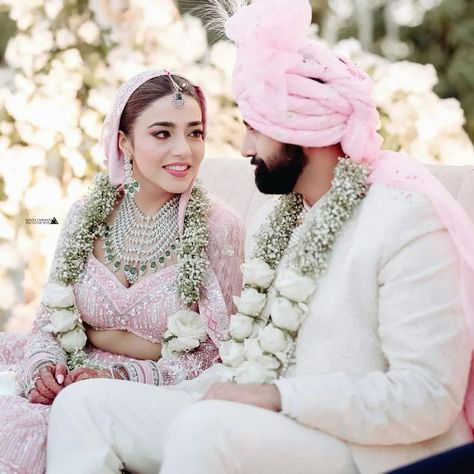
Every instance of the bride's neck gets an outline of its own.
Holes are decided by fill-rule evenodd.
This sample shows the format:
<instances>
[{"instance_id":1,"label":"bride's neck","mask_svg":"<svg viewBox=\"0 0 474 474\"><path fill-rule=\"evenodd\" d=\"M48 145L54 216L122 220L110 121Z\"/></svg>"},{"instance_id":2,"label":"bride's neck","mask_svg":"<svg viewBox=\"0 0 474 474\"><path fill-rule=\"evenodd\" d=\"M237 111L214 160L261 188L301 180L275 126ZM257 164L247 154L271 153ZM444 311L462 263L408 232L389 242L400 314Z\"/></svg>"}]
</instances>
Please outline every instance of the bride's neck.
<instances>
[{"instance_id":1,"label":"bride's neck","mask_svg":"<svg viewBox=\"0 0 474 474\"><path fill-rule=\"evenodd\" d=\"M140 190L135 194L134 198L137 206L142 213L146 215L155 215L161 207L170 199L175 195L151 185L145 181L140 182Z\"/></svg>"}]
</instances>

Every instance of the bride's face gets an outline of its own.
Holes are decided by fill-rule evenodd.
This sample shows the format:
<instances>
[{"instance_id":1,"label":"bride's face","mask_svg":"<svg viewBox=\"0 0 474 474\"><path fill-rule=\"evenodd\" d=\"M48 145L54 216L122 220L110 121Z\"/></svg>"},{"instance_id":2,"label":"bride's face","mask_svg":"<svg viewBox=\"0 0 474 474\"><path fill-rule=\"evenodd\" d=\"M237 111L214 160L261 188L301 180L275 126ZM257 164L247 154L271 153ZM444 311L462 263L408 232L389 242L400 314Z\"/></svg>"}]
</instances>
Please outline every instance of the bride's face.
<instances>
[{"instance_id":1,"label":"bride's face","mask_svg":"<svg viewBox=\"0 0 474 474\"><path fill-rule=\"evenodd\" d=\"M184 192L197 175L205 150L201 109L197 101L191 97L184 95L185 107L178 109L172 105L172 96L169 95L157 100L147 107L137 118L132 128L133 141L126 139L126 146L130 152L133 162L133 174L135 179L142 183L147 182L159 189L169 193L176 194Z\"/></svg>"}]
</instances>

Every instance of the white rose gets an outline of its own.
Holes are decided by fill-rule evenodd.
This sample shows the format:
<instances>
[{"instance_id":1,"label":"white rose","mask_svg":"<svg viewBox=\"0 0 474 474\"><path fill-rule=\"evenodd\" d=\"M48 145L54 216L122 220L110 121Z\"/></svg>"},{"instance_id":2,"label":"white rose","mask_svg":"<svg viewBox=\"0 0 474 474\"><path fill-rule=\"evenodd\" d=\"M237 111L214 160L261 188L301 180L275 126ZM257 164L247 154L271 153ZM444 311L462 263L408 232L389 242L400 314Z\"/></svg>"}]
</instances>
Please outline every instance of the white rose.
<instances>
[{"instance_id":1,"label":"white rose","mask_svg":"<svg viewBox=\"0 0 474 474\"><path fill-rule=\"evenodd\" d=\"M290 337L282 330L276 327L272 324L267 325L267 326L260 330L258 338L261 346L264 351L269 352L273 354L285 351L291 346L292 341Z\"/></svg>"},{"instance_id":2,"label":"white rose","mask_svg":"<svg viewBox=\"0 0 474 474\"><path fill-rule=\"evenodd\" d=\"M61 345L66 352L71 353L84 347L87 341L87 339L84 329L77 327L72 330L62 334L58 335Z\"/></svg>"},{"instance_id":3,"label":"white rose","mask_svg":"<svg viewBox=\"0 0 474 474\"><path fill-rule=\"evenodd\" d=\"M276 291L274 287L270 287L267 291L266 297L267 297L265 306L260 314L258 318L259 321L263 321L266 325L267 324L270 318L271 312L271 308L273 300L278 296L278 292Z\"/></svg>"},{"instance_id":4,"label":"white rose","mask_svg":"<svg viewBox=\"0 0 474 474\"><path fill-rule=\"evenodd\" d=\"M239 312L240 313L251 316L258 316L264 307L266 302L266 296L253 288L245 288L242 292L240 297L234 296L233 298Z\"/></svg>"},{"instance_id":5,"label":"white rose","mask_svg":"<svg viewBox=\"0 0 474 474\"><path fill-rule=\"evenodd\" d=\"M245 355L248 360L253 360L255 361L259 357L263 355L263 350L258 340L259 339L248 339L244 341L244 345Z\"/></svg>"},{"instance_id":6,"label":"white rose","mask_svg":"<svg viewBox=\"0 0 474 474\"><path fill-rule=\"evenodd\" d=\"M50 321L53 331L51 331L56 333L60 332L66 332L72 330L76 326L76 322L78 319L78 314L73 311L69 310L59 310L61 311L56 311L51 314Z\"/></svg>"},{"instance_id":7,"label":"white rose","mask_svg":"<svg viewBox=\"0 0 474 474\"><path fill-rule=\"evenodd\" d=\"M230 321L229 329L229 333L231 337L238 340L242 340L247 338L251 335L254 321L251 317L237 313L237 314L231 316Z\"/></svg>"},{"instance_id":8,"label":"white rose","mask_svg":"<svg viewBox=\"0 0 474 474\"><path fill-rule=\"evenodd\" d=\"M276 378L276 372L267 369L263 367L259 364L255 362L251 361L246 361L236 370L235 380L237 383L244 384L252 383L261 384L267 383Z\"/></svg>"},{"instance_id":9,"label":"white rose","mask_svg":"<svg viewBox=\"0 0 474 474\"><path fill-rule=\"evenodd\" d=\"M187 310L182 310L175 313L168 318L168 330L174 335L180 337L189 337L199 339L202 343L207 337L206 329L199 314L193 311Z\"/></svg>"},{"instance_id":10,"label":"white rose","mask_svg":"<svg viewBox=\"0 0 474 474\"><path fill-rule=\"evenodd\" d=\"M262 348L258 339L248 339L244 341L244 345L245 355L247 359L255 362L267 369L277 369L280 365L280 363L273 355L265 354L263 348Z\"/></svg>"},{"instance_id":11,"label":"white rose","mask_svg":"<svg viewBox=\"0 0 474 474\"><path fill-rule=\"evenodd\" d=\"M289 360L289 352L288 350L286 351L278 352L273 355L280 361L279 364L281 365L285 365ZM289 349L288 347L287 349Z\"/></svg>"},{"instance_id":12,"label":"white rose","mask_svg":"<svg viewBox=\"0 0 474 474\"><path fill-rule=\"evenodd\" d=\"M291 331L297 331L303 321L305 314L302 308L285 297L278 297L272 302L271 309L271 317L274 325L279 328Z\"/></svg>"},{"instance_id":13,"label":"white rose","mask_svg":"<svg viewBox=\"0 0 474 474\"><path fill-rule=\"evenodd\" d=\"M166 359L178 356L183 354L198 347L200 343L199 339L191 337L173 337L173 338L163 343L162 348L162 357Z\"/></svg>"},{"instance_id":14,"label":"white rose","mask_svg":"<svg viewBox=\"0 0 474 474\"><path fill-rule=\"evenodd\" d=\"M46 305L52 307L57 307L66 308L74 305L74 295L71 285L66 286L54 283L50 283L44 288L42 302Z\"/></svg>"},{"instance_id":15,"label":"white rose","mask_svg":"<svg viewBox=\"0 0 474 474\"><path fill-rule=\"evenodd\" d=\"M233 368L234 367L229 367L223 364L216 364L212 367L215 367L216 373L220 381L227 382L232 382L237 369Z\"/></svg>"},{"instance_id":16,"label":"white rose","mask_svg":"<svg viewBox=\"0 0 474 474\"><path fill-rule=\"evenodd\" d=\"M290 268L286 268L278 272L274 285L280 294L293 301L298 302L306 302L315 290L316 286L314 281L310 278L302 275L300 275Z\"/></svg>"},{"instance_id":17,"label":"white rose","mask_svg":"<svg viewBox=\"0 0 474 474\"><path fill-rule=\"evenodd\" d=\"M232 367L236 367L240 365L245 359L244 354L244 347L242 343L231 340L227 340L222 343L220 347L220 357L224 364Z\"/></svg>"},{"instance_id":18,"label":"white rose","mask_svg":"<svg viewBox=\"0 0 474 474\"><path fill-rule=\"evenodd\" d=\"M269 265L261 259L255 258L241 265L241 270L243 274L243 280L244 284L254 285L259 287L263 289L267 289L271 284L273 280L275 275L275 271L271 269Z\"/></svg>"},{"instance_id":19,"label":"white rose","mask_svg":"<svg viewBox=\"0 0 474 474\"><path fill-rule=\"evenodd\" d=\"M252 329L252 331L249 337L252 338L257 338L260 330L261 329L266 326L266 322L261 320L256 320L256 318L253 322Z\"/></svg>"}]
</instances>

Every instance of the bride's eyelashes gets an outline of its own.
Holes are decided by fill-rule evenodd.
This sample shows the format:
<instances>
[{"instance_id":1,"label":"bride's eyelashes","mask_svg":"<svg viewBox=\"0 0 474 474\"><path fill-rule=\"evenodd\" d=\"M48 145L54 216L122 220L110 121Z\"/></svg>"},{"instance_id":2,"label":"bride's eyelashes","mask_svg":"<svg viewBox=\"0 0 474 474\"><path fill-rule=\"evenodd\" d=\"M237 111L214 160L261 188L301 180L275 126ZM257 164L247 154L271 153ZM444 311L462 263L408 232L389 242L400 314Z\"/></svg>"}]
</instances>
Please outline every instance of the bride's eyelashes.
<instances>
[{"instance_id":1,"label":"bride's eyelashes","mask_svg":"<svg viewBox=\"0 0 474 474\"><path fill-rule=\"evenodd\" d=\"M163 130L161 131L157 131L152 133L152 135L156 138L161 139L165 139L170 137L171 136L169 132L170 131Z\"/></svg>"},{"instance_id":2,"label":"bride's eyelashes","mask_svg":"<svg viewBox=\"0 0 474 474\"><path fill-rule=\"evenodd\" d=\"M170 131L166 130L159 130L161 131L156 131L152 133L153 136L159 139L163 140L171 137ZM190 136L193 138L202 138L204 133L202 129L197 129L190 132L191 133L187 136Z\"/></svg>"},{"instance_id":3,"label":"bride's eyelashes","mask_svg":"<svg viewBox=\"0 0 474 474\"><path fill-rule=\"evenodd\" d=\"M192 130L191 135L195 138L202 138L204 133L203 130L196 129L198 130Z\"/></svg>"}]
</instances>

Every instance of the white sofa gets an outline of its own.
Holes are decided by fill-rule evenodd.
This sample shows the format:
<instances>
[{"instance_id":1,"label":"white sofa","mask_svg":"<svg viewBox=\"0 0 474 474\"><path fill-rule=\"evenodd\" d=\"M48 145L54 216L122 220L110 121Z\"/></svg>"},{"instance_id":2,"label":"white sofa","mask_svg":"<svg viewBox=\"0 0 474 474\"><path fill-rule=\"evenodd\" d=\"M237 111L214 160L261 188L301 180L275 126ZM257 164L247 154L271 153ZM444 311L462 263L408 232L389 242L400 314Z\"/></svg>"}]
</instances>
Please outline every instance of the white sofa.
<instances>
[{"instance_id":1,"label":"white sofa","mask_svg":"<svg viewBox=\"0 0 474 474\"><path fill-rule=\"evenodd\" d=\"M247 225L250 221L254 212L272 196L264 195L258 191L254 183L254 168L250 163L250 159L240 158L209 158L204 160L201 167L200 176L210 193L215 195L230 205L234 207ZM474 222L474 166L432 165L428 167L440 180L465 209Z\"/></svg>"}]
</instances>

